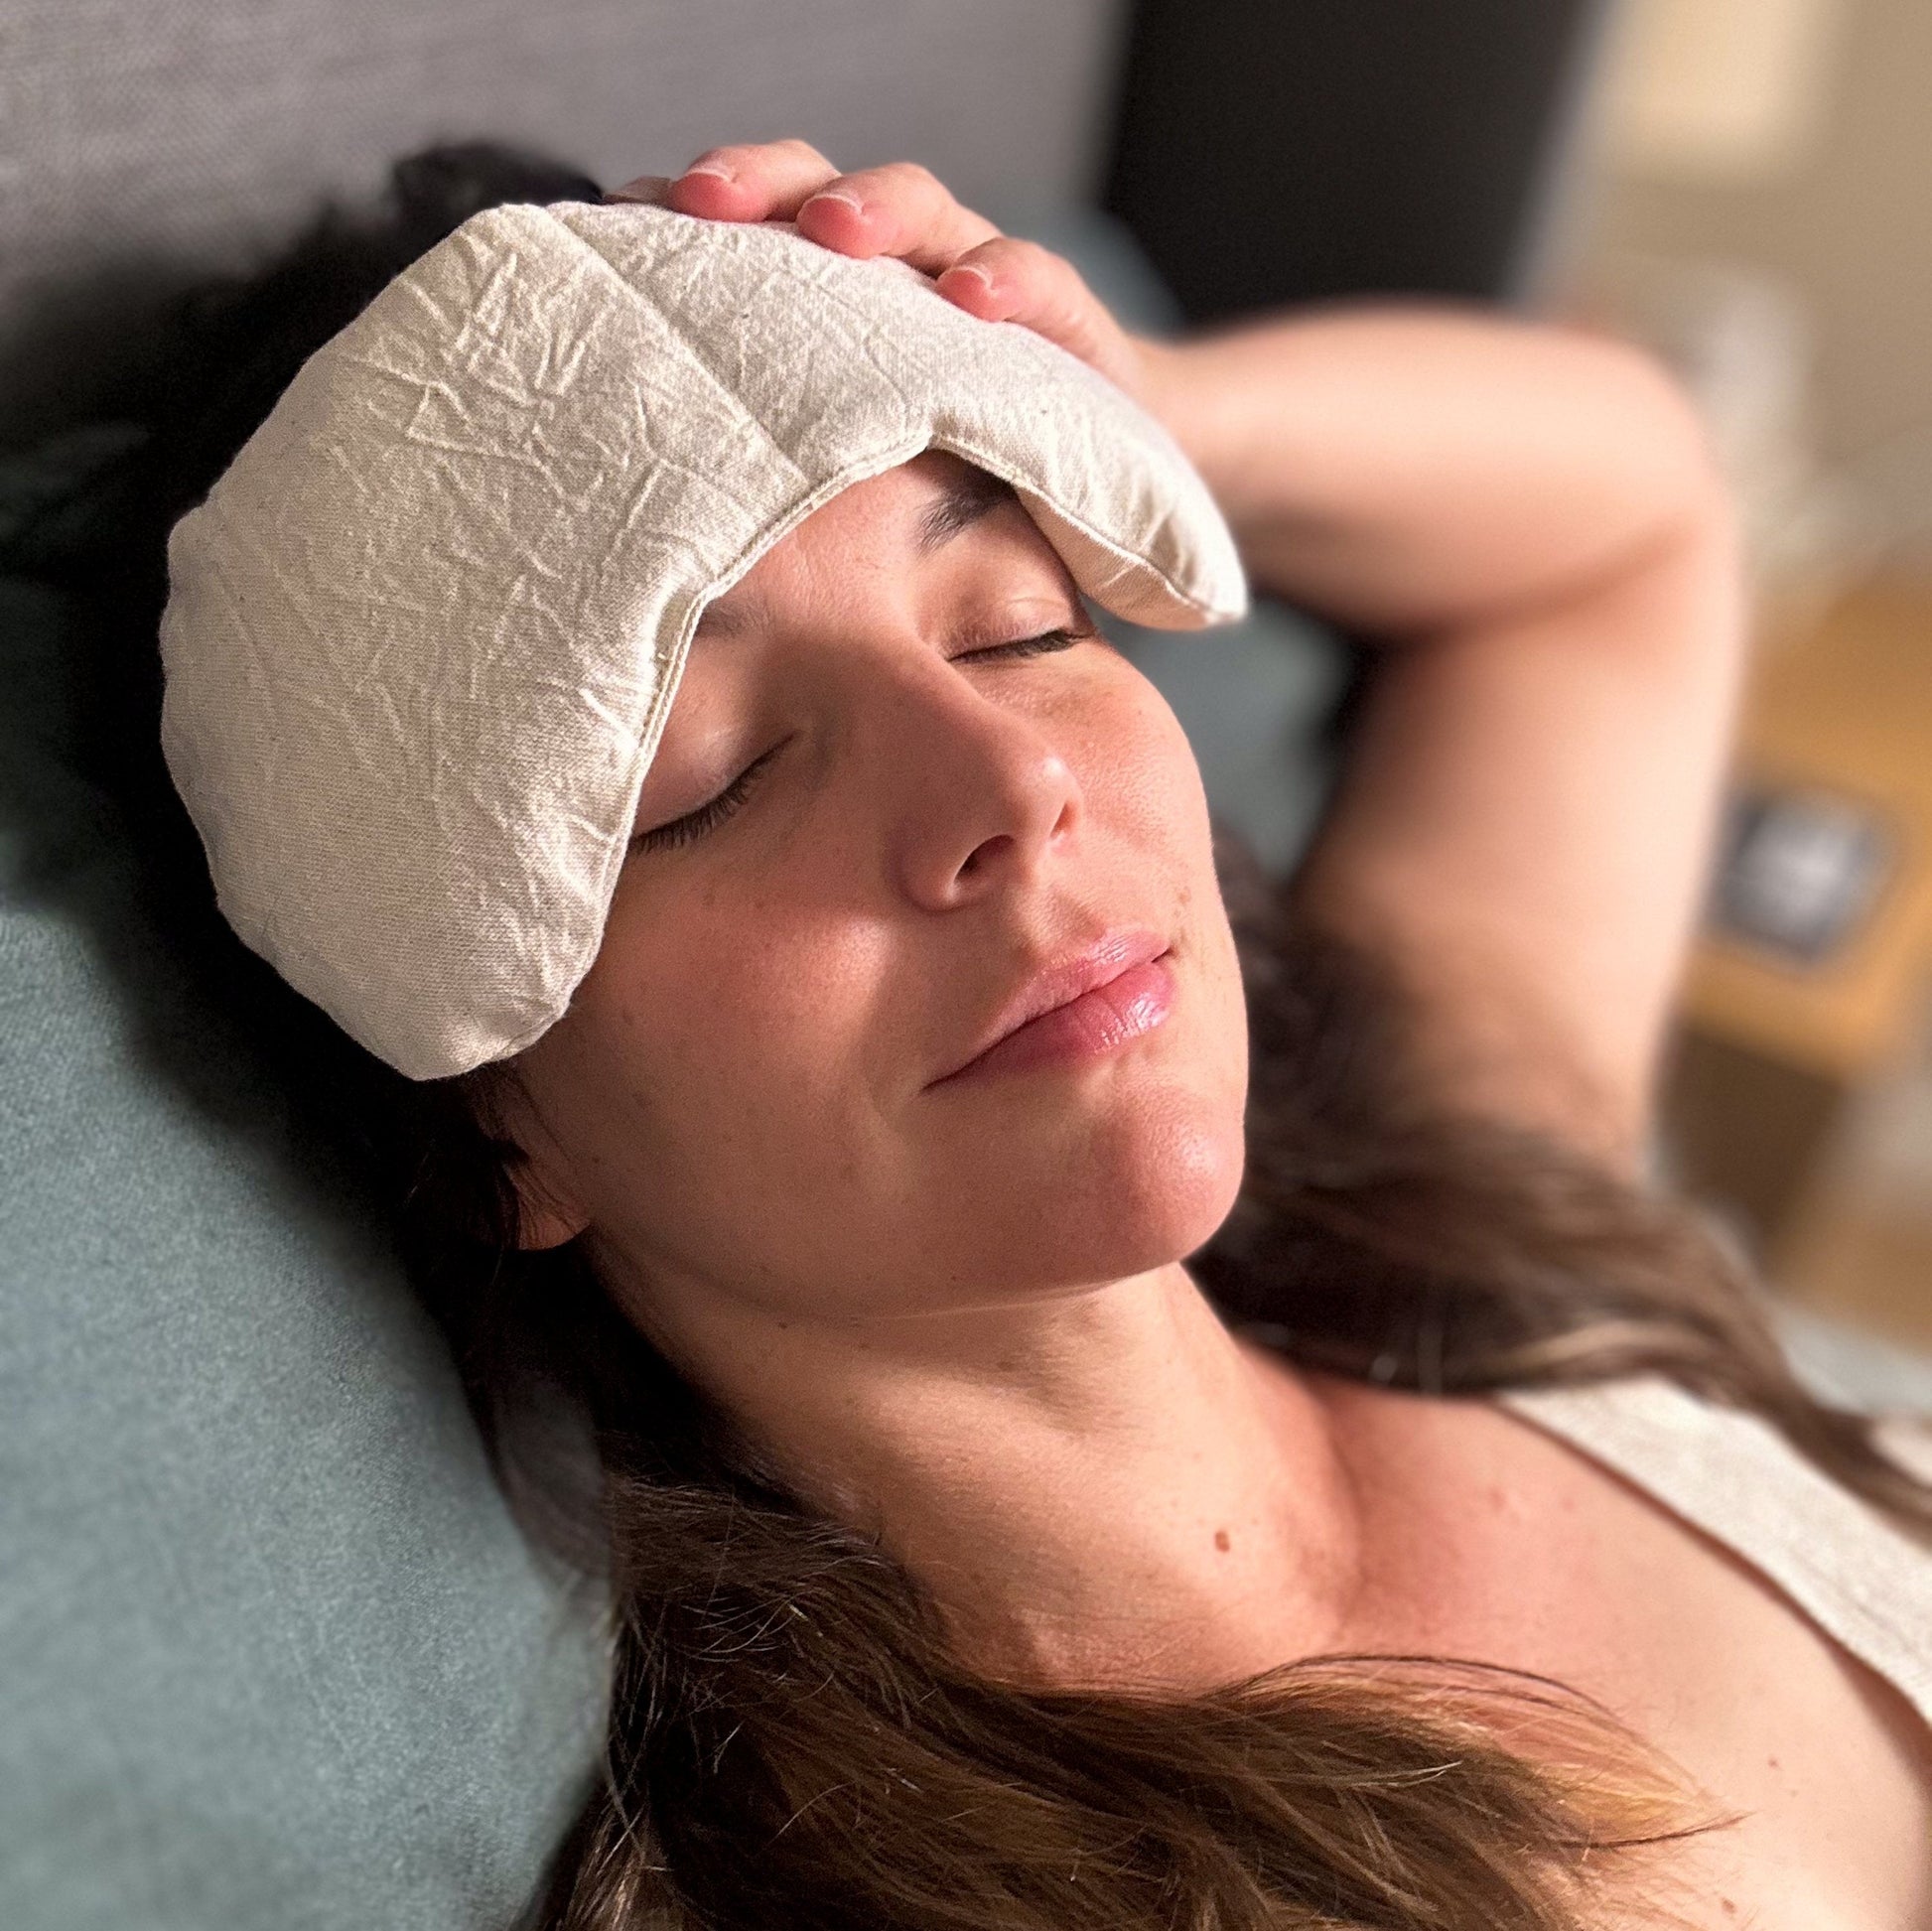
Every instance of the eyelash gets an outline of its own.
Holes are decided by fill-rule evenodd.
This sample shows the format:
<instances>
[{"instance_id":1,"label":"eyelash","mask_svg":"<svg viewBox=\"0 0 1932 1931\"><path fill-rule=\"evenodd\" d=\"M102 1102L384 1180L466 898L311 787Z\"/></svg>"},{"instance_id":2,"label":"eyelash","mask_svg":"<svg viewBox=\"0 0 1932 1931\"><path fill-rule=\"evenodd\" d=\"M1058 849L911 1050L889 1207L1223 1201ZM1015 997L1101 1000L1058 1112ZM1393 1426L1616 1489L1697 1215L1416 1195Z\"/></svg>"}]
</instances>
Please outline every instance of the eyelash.
<instances>
[{"instance_id":1,"label":"eyelash","mask_svg":"<svg viewBox=\"0 0 1932 1931\"><path fill-rule=\"evenodd\" d=\"M677 819L638 834L630 841L630 849L648 851L677 848L690 843L730 817L747 796L757 776L782 747L774 746L746 768L709 801Z\"/></svg>"},{"instance_id":2,"label":"eyelash","mask_svg":"<svg viewBox=\"0 0 1932 1931\"><path fill-rule=\"evenodd\" d=\"M629 849L652 851L679 848L696 840L732 816L746 799L759 775L784 746L781 742L756 759L709 801L678 818L633 836ZM1100 632L1060 626L1035 635L965 652L950 660L956 663L988 658L1020 659L1062 651L1077 643L1096 639Z\"/></svg>"},{"instance_id":3,"label":"eyelash","mask_svg":"<svg viewBox=\"0 0 1932 1931\"><path fill-rule=\"evenodd\" d=\"M1060 651L1080 642L1093 640L1100 634L1095 630L1058 626L1033 636L963 653L951 661L958 662L988 656L1011 657L1027 657Z\"/></svg>"}]
</instances>

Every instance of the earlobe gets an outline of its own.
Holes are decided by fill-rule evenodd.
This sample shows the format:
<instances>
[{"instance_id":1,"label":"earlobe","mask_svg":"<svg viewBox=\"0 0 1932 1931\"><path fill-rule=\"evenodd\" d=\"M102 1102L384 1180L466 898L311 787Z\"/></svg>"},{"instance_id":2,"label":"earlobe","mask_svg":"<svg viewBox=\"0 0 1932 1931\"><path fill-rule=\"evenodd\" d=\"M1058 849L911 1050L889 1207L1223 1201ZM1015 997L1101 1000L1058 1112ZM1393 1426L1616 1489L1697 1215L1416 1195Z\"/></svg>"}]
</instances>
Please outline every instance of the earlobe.
<instances>
[{"instance_id":1,"label":"earlobe","mask_svg":"<svg viewBox=\"0 0 1932 1931\"><path fill-rule=\"evenodd\" d=\"M569 1198L560 1196L549 1186L533 1161L527 1159L512 1170L511 1178L518 1197L517 1244L520 1251L541 1251L563 1246L587 1229L590 1217Z\"/></svg>"},{"instance_id":2,"label":"earlobe","mask_svg":"<svg viewBox=\"0 0 1932 1931\"><path fill-rule=\"evenodd\" d=\"M486 1131L517 1150L504 1167L517 1200L516 1248L525 1252L559 1248L587 1230L591 1219L568 1182L566 1158L540 1117L514 1067L500 1064L483 1070L488 1077L472 1076L471 1101Z\"/></svg>"}]
</instances>

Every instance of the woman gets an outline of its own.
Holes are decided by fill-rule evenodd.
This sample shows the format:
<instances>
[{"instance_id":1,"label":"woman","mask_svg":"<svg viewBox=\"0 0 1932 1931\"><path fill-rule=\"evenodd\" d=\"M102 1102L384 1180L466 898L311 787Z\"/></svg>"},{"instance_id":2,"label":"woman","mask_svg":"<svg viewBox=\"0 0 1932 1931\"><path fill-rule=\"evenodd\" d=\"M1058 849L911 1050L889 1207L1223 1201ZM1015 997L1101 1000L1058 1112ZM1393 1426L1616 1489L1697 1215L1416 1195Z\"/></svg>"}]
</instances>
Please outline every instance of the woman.
<instances>
[{"instance_id":1,"label":"woman","mask_svg":"<svg viewBox=\"0 0 1932 1931\"><path fill-rule=\"evenodd\" d=\"M673 182L621 191L712 221L786 219L826 250L905 259L969 315L1036 330L1144 400L1222 504L1257 583L1388 642L1339 800L1284 901L1222 859L1248 949L1239 964L1196 771L1171 713L1093 628L1063 565L1011 491L936 454L851 486L805 520L707 612L654 761L597 959L563 1018L511 1059L414 1097L312 1026L310 1050L364 1139L397 1118L413 1246L523 1494L566 1479L510 1422L559 1384L594 1420L619 1631L608 1773L561 1854L542 1921L560 1925L1610 1925L1910 1926L1932 1914L1932 1738L1906 1699L1748 1564L1483 1391L1653 1373L1768 1420L1818 1467L1924 1539L1932 1504L1858 1424L1799 1391L1726 1262L1641 1180L1658 1046L1704 869L1741 651L1739 574L1728 513L1687 410L1639 357L1556 332L1423 310L1285 320L1174 346L1131 341L1055 257L998 235L914 167L847 174L790 142L711 151ZM191 456L164 431L132 488L172 515L199 494L299 361L444 227L419 165L416 204L386 237L343 242L303 342L281 341ZM500 177L470 204L574 192Z\"/></svg>"}]
</instances>

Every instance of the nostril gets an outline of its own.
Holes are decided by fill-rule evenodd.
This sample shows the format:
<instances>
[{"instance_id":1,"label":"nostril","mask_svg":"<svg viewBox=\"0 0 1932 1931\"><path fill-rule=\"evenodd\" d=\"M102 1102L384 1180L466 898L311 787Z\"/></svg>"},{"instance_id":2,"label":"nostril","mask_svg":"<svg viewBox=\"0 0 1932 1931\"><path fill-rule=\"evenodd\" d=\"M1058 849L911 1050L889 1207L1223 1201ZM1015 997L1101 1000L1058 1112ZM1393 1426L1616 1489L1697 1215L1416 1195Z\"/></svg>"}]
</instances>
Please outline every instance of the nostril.
<instances>
[{"instance_id":1,"label":"nostril","mask_svg":"<svg viewBox=\"0 0 1932 1931\"><path fill-rule=\"evenodd\" d=\"M1011 846L1016 842L1010 834L999 834L983 841L968 854L960 866L958 877L963 878L973 876L982 867L989 857L995 856L1001 848Z\"/></svg>"}]
</instances>

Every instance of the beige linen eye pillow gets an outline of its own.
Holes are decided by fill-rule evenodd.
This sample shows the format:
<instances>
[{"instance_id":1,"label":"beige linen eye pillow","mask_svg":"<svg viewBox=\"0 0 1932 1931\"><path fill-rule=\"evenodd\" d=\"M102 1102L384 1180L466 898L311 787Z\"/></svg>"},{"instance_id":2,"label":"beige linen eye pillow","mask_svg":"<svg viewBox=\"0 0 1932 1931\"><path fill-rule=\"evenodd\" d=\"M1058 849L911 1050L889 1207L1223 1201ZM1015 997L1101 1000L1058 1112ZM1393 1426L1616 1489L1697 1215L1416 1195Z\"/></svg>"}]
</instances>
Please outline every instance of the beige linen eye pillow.
<instances>
[{"instance_id":1,"label":"beige linen eye pillow","mask_svg":"<svg viewBox=\"0 0 1932 1931\"><path fill-rule=\"evenodd\" d=\"M312 357L204 501L173 529L162 635L165 756L205 843L221 909L240 936L367 1048L415 1079L454 1075L520 1050L558 1020L597 952L637 804L700 613L805 517L842 489L937 447L1010 482L1086 595L1141 624L1187 629L1241 615L1246 587L1229 534L1203 485L1163 429L1101 376L1028 329L970 318L902 263L845 258L779 226L713 223L644 205L495 207L463 222Z\"/></svg>"}]
</instances>

